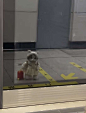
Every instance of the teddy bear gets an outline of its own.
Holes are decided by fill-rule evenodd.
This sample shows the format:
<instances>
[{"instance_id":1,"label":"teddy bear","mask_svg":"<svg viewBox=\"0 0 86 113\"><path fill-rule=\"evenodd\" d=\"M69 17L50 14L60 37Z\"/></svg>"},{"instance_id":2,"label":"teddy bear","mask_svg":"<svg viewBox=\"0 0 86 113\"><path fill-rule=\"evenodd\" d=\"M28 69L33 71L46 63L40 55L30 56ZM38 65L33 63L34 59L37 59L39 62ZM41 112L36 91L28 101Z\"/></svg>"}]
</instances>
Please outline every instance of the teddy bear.
<instances>
[{"instance_id":1,"label":"teddy bear","mask_svg":"<svg viewBox=\"0 0 86 113\"><path fill-rule=\"evenodd\" d=\"M23 63L21 69L24 73L25 77L25 79L30 79L37 80L39 71L40 65L38 61L38 53L30 50L28 50L27 58L26 62Z\"/></svg>"}]
</instances>

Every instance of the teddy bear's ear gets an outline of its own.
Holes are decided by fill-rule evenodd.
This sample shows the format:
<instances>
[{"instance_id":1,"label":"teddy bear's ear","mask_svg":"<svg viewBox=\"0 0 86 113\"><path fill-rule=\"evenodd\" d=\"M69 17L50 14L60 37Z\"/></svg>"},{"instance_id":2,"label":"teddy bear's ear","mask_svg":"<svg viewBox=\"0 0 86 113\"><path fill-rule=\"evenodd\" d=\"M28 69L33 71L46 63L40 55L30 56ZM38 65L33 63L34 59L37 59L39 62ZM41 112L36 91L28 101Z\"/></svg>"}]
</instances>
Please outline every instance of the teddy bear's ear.
<instances>
[{"instance_id":1,"label":"teddy bear's ear","mask_svg":"<svg viewBox=\"0 0 86 113\"><path fill-rule=\"evenodd\" d=\"M31 50L28 50L28 53L31 53Z\"/></svg>"}]
</instances>

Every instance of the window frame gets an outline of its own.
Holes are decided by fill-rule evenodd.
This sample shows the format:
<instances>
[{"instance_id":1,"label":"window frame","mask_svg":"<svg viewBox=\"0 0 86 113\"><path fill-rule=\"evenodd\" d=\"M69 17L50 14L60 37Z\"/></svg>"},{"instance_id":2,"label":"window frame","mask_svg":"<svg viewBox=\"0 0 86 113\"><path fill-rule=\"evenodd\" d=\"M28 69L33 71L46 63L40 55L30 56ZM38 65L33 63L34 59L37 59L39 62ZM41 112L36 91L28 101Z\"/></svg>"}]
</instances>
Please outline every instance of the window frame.
<instances>
[{"instance_id":1,"label":"window frame","mask_svg":"<svg viewBox=\"0 0 86 113\"><path fill-rule=\"evenodd\" d=\"M0 0L0 109L3 108L3 0Z\"/></svg>"}]
</instances>

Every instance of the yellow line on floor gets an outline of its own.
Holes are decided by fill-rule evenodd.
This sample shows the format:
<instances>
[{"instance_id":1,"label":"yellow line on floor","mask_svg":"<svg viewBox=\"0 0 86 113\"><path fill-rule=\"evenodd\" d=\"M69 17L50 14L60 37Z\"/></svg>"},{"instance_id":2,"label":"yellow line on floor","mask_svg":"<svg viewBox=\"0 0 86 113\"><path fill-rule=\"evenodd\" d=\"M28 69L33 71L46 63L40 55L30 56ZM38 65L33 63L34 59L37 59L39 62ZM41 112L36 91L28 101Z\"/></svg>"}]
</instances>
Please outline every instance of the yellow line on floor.
<instances>
[{"instance_id":1,"label":"yellow line on floor","mask_svg":"<svg viewBox=\"0 0 86 113\"><path fill-rule=\"evenodd\" d=\"M39 72L49 81L51 82L49 83L56 82L57 83L51 76L40 67Z\"/></svg>"},{"instance_id":2,"label":"yellow line on floor","mask_svg":"<svg viewBox=\"0 0 86 113\"><path fill-rule=\"evenodd\" d=\"M7 86L3 87L3 90L9 90L18 89L29 88L33 88L42 87L51 86L55 86L68 85L72 85L79 84L75 81L71 82L59 82L55 83L55 82L43 84L39 84L25 85L20 85L16 86L18 85L12 86Z\"/></svg>"},{"instance_id":3,"label":"yellow line on floor","mask_svg":"<svg viewBox=\"0 0 86 113\"><path fill-rule=\"evenodd\" d=\"M7 90L12 89L10 90L17 89L30 88L40 87L53 86L63 85L67 85L71 84L69 85L79 84L75 81L69 82L58 82L54 80L51 76L40 67L39 72L51 83L42 84L38 84L24 85L16 85L12 86L8 87L10 86L3 87L3 90Z\"/></svg>"},{"instance_id":4,"label":"yellow line on floor","mask_svg":"<svg viewBox=\"0 0 86 113\"><path fill-rule=\"evenodd\" d=\"M54 85L60 85L73 84L79 84L75 81L69 82L58 82L54 80L51 76L40 67L39 71L49 82L50 80L50 84L53 86Z\"/></svg>"},{"instance_id":5,"label":"yellow line on floor","mask_svg":"<svg viewBox=\"0 0 86 113\"><path fill-rule=\"evenodd\" d=\"M11 89L20 89L27 88L36 87L40 87L45 86L43 87L48 86L50 86L49 82L48 84L39 84L27 85L21 85L9 86L3 87L4 90L8 89L6 90Z\"/></svg>"},{"instance_id":6,"label":"yellow line on floor","mask_svg":"<svg viewBox=\"0 0 86 113\"><path fill-rule=\"evenodd\" d=\"M76 67L82 71L86 73L86 69L73 62L71 62L69 63Z\"/></svg>"}]
</instances>

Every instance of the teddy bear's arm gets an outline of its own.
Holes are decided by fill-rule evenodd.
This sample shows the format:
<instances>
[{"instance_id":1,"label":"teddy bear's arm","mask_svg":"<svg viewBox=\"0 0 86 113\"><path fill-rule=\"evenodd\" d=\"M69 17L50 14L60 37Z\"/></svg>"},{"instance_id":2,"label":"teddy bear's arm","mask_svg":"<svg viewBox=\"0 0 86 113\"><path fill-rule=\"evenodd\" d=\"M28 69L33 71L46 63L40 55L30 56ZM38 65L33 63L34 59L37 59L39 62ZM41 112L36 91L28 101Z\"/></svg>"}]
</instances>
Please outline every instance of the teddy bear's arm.
<instances>
[{"instance_id":1,"label":"teddy bear's arm","mask_svg":"<svg viewBox=\"0 0 86 113\"><path fill-rule=\"evenodd\" d=\"M26 71L28 67L28 62L27 61L23 63L21 69L21 70Z\"/></svg>"},{"instance_id":2,"label":"teddy bear's arm","mask_svg":"<svg viewBox=\"0 0 86 113\"><path fill-rule=\"evenodd\" d=\"M39 70L40 66L39 62L37 62L37 70Z\"/></svg>"}]
</instances>

